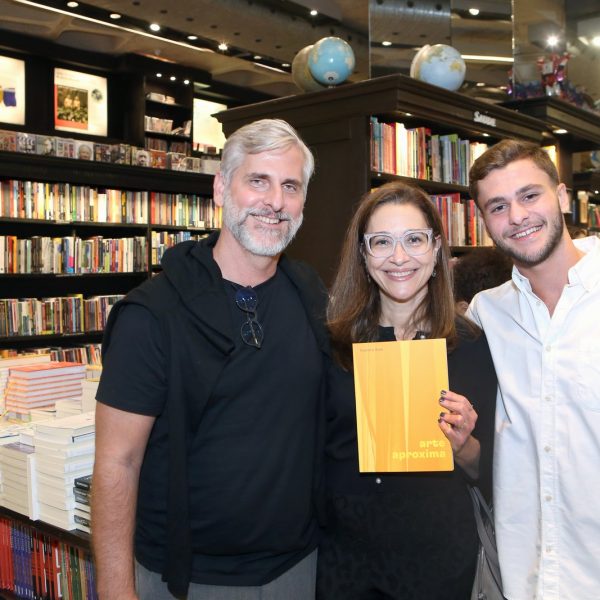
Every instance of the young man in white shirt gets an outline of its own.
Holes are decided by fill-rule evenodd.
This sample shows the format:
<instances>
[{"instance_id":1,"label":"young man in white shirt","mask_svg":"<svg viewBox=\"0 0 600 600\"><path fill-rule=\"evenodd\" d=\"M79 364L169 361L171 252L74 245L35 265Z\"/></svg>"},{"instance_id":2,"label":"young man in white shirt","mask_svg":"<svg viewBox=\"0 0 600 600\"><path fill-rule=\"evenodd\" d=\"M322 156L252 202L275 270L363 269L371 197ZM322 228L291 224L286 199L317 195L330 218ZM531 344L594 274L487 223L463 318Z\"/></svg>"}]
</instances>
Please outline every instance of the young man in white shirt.
<instances>
[{"instance_id":1,"label":"young man in white shirt","mask_svg":"<svg viewBox=\"0 0 600 600\"><path fill-rule=\"evenodd\" d=\"M494 500L498 548L505 595L509 600L597 600L600 596L600 512L597 507L600 490L600 323L600 240L594 237L571 241L562 214L568 207L569 199L565 185L559 182L556 168L542 149L533 144L506 139L492 147L474 163L470 175L471 189L492 239L514 262L512 280L494 289L482 292L473 299L468 314L486 331L499 380L494 461Z\"/></svg>"}]
</instances>

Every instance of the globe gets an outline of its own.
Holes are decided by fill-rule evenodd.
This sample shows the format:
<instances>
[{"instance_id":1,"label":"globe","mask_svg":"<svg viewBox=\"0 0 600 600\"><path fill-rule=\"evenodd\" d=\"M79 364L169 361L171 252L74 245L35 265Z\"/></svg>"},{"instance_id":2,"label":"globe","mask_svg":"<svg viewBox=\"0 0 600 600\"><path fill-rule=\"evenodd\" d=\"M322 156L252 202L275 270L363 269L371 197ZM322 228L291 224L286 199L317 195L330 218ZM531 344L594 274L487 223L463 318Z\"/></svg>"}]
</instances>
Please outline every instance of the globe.
<instances>
[{"instance_id":1,"label":"globe","mask_svg":"<svg viewBox=\"0 0 600 600\"><path fill-rule=\"evenodd\" d=\"M313 76L312 76L308 65L309 55L314 45L309 45L299 51L292 61L291 70L292 79L298 88L306 92L321 90L326 88L326 86L316 81Z\"/></svg>"},{"instance_id":2,"label":"globe","mask_svg":"<svg viewBox=\"0 0 600 600\"><path fill-rule=\"evenodd\" d=\"M308 63L310 72L316 81L322 84L330 86L342 83L348 78L353 71L355 64L355 57L351 46L343 40L337 37L325 37L314 44L309 54L309 59Z\"/></svg>"},{"instance_id":3,"label":"globe","mask_svg":"<svg viewBox=\"0 0 600 600\"><path fill-rule=\"evenodd\" d=\"M444 88L451 91L455 91L459 89L464 80L466 69L464 61L460 53L454 48L450 46L442 44L437 44L432 46L428 45L423 46L416 54L411 64L410 72L410 76L421 81Z\"/></svg>"}]
</instances>

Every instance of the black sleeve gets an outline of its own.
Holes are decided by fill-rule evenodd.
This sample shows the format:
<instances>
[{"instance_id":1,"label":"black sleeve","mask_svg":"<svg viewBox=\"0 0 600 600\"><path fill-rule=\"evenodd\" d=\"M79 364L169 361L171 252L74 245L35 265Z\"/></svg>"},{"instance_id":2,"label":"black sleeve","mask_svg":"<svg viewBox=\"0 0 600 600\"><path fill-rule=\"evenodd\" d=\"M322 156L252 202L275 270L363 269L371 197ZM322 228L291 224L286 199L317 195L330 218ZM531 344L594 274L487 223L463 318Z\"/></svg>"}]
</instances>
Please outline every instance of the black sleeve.
<instances>
[{"instance_id":1,"label":"black sleeve","mask_svg":"<svg viewBox=\"0 0 600 600\"><path fill-rule=\"evenodd\" d=\"M497 379L486 337L483 333L476 339L463 339L455 350L448 356L450 389L468 398L479 416L472 435L480 442L481 452L478 484L486 498L491 498L492 484L492 468L495 421L495 406L497 390Z\"/></svg>"},{"instance_id":2,"label":"black sleeve","mask_svg":"<svg viewBox=\"0 0 600 600\"><path fill-rule=\"evenodd\" d=\"M100 402L115 408L134 413L150 416L157 416L162 412L166 396L165 358L161 348L160 332L156 320L148 310L139 305L127 304L120 309L111 332L109 346L104 349L103 368L96 398Z\"/></svg>"}]
</instances>

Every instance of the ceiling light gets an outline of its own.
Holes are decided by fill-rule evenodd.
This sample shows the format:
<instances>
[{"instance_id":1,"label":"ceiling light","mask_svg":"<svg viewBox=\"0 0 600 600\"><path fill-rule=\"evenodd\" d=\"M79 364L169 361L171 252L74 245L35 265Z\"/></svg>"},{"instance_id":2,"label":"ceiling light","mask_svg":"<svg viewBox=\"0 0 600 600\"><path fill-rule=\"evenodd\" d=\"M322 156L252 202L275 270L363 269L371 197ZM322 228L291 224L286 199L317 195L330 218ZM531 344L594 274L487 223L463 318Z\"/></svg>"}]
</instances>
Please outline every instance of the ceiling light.
<instances>
[{"instance_id":1,"label":"ceiling light","mask_svg":"<svg viewBox=\"0 0 600 600\"><path fill-rule=\"evenodd\" d=\"M490 134L486 133L483 133L482 136L485 137L490 137Z\"/></svg>"},{"instance_id":2,"label":"ceiling light","mask_svg":"<svg viewBox=\"0 0 600 600\"><path fill-rule=\"evenodd\" d=\"M151 23L149 27L152 31L156 31L154 32L160 31L161 28L159 24L155 23Z\"/></svg>"},{"instance_id":3,"label":"ceiling light","mask_svg":"<svg viewBox=\"0 0 600 600\"><path fill-rule=\"evenodd\" d=\"M258 60L262 59L262 56L258 55L254 55L253 58L254 60Z\"/></svg>"},{"instance_id":4,"label":"ceiling light","mask_svg":"<svg viewBox=\"0 0 600 600\"><path fill-rule=\"evenodd\" d=\"M79 6L79 3L75 1L70 1L66 3L69 8L75 8Z\"/></svg>"},{"instance_id":5,"label":"ceiling light","mask_svg":"<svg viewBox=\"0 0 600 600\"><path fill-rule=\"evenodd\" d=\"M600 36L596 36L592 38L592 44L597 47L600 47Z\"/></svg>"},{"instance_id":6,"label":"ceiling light","mask_svg":"<svg viewBox=\"0 0 600 600\"><path fill-rule=\"evenodd\" d=\"M310 15L314 17L318 15L318 11L314 9L313 9L311 10L310 11Z\"/></svg>"},{"instance_id":7,"label":"ceiling light","mask_svg":"<svg viewBox=\"0 0 600 600\"><path fill-rule=\"evenodd\" d=\"M556 35L550 35L547 39L547 45L552 47L557 45L559 40L558 36Z\"/></svg>"},{"instance_id":8,"label":"ceiling light","mask_svg":"<svg viewBox=\"0 0 600 600\"><path fill-rule=\"evenodd\" d=\"M558 135L562 135L567 133L569 132L565 129L563 128L559 128L554 130L553 129L553 133Z\"/></svg>"},{"instance_id":9,"label":"ceiling light","mask_svg":"<svg viewBox=\"0 0 600 600\"><path fill-rule=\"evenodd\" d=\"M188 40L193 41L197 40L199 38L195 35L188 35L187 38Z\"/></svg>"},{"instance_id":10,"label":"ceiling light","mask_svg":"<svg viewBox=\"0 0 600 600\"><path fill-rule=\"evenodd\" d=\"M158 72L157 74L156 72L156 77L159 78L163 77L162 76L162 73Z\"/></svg>"},{"instance_id":11,"label":"ceiling light","mask_svg":"<svg viewBox=\"0 0 600 600\"><path fill-rule=\"evenodd\" d=\"M462 54L463 60L480 61L491 62L510 63L514 63L514 57L498 56L476 55Z\"/></svg>"},{"instance_id":12,"label":"ceiling light","mask_svg":"<svg viewBox=\"0 0 600 600\"><path fill-rule=\"evenodd\" d=\"M290 63L282 63L282 67L284 68L288 68L290 67Z\"/></svg>"},{"instance_id":13,"label":"ceiling light","mask_svg":"<svg viewBox=\"0 0 600 600\"><path fill-rule=\"evenodd\" d=\"M382 42L382 46L391 46L392 44L392 42L385 40L383 41Z\"/></svg>"},{"instance_id":14,"label":"ceiling light","mask_svg":"<svg viewBox=\"0 0 600 600\"><path fill-rule=\"evenodd\" d=\"M473 16L475 16L479 15L480 11L478 8L471 8L467 11Z\"/></svg>"},{"instance_id":15,"label":"ceiling light","mask_svg":"<svg viewBox=\"0 0 600 600\"><path fill-rule=\"evenodd\" d=\"M184 85L188 85L190 84L190 80L188 79L186 79L183 81Z\"/></svg>"},{"instance_id":16,"label":"ceiling light","mask_svg":"<svg viewBox=\"0 0 600 600\"><path fill-rule=\"evenodd\" d=\"M218 45L218 49L222 51L227 51L228 49L228 45L225 43L223 42Z\"/></svg>"},{"instance_id":17,"label":"ceiling light","mask_svg":"<svg viewBox=\"0 0 600 600\"><path fill-rule=\"evenodd\" d=\"M483 82L477 82L476 85L476 87L484 87L486 84Z\"/></svg>"},{"instance_id":18,"label":"ceiling light","mask_svg":"<svg viewBox=\"0 0 600 600\"><path fill-rule=\"evenodd\" d=\"M121 14L117 13L111 13L109 16L111 19L116 20L120 19L121 18Z\"/></svg>"},{"instance_id":19,"label":"ceiling light","mask_svg":"<svg viewBox=\"0 0 600 600\"><path fill-rule=\"evenodd\" d=\"M176 76L170 76L170 80L172 81L176 81Z\"/></svg>"}]
</instances>

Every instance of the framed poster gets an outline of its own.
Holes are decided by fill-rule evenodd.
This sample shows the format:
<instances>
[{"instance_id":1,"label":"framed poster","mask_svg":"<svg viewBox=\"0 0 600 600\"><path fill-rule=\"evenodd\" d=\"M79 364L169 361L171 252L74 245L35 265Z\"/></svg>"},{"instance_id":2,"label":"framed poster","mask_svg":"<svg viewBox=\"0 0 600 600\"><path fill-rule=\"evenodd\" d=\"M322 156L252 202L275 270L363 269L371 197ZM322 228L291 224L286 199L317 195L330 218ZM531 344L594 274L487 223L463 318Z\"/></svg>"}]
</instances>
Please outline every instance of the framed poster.
<instances>
[{"instance_id":1,"label":"framed poster","mask_svg":"<svg viewBox=\"0 0 600 600\"><path fill-rule=\"evenodd\" d=\"M86 73L59 68L54 69L54 104L55 130L75 132L101 136L107 136L107 78Z\"/></svg>"},{"instance_id":2,"label":"framed poster","mask_svg":"<svg viewBox=\"0 0 600 600\"><path fill-rule=\"evenodd\" d=\"M0 56L0 122L21 125L25 125L25 62L22 60Z\"/></svg>"},{"instance_id":3,"label":"framed poster","mask_svg":"<svg viewBox=\"0 0 600 600\"><path fill-rule=\"evenodd\" d=\"M225 137L222 131L221 123L215 118L210 115L227 109L226 105L198 98L194 98L193 105L193 139L194 149L203 152L210 152L215 153L222 149L225 142Z\"/></svg>"}]
</instances>

